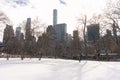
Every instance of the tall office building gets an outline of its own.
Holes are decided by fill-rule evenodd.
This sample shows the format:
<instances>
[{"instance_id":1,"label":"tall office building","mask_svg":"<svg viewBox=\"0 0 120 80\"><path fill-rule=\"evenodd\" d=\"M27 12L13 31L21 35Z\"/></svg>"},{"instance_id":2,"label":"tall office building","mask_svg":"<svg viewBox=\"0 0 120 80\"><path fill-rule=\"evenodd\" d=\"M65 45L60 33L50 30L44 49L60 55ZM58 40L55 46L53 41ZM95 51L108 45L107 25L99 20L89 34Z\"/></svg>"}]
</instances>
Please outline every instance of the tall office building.
<instances>
[{"instance_id":1,"label":"tall office building","mask_svg":"<svg viewBox=\"0 0 120 80\"><path fill-rule=\"evenodd\" d=\"M66 41L68 46L69 44L72 40L72 38L71 34L66 33Z\"/></svg>"},{"instance_id":2,"label":"tall office building","mask_svg":"<svg viewBox=\"0 0 120 80\"><path fill-rule=\"evenodd\" d=\"M66 43L67 37L67 31L66 27L67 29L67 24L63 23L61 24L57 24L57 9L54 9L53 12L53 24L55 32L55 37L57 45L62 45Z\"/></svg>"},{"instance_id":3,"label":"tall office building","mask_svg":"<svg viewBox=\"0 0 120 80\"><path fill-rule=\"evenodd\" d=\"M4 30L3 43L6 44L10 39L14 37L14 33L13 26L7 24L5 29Z\"/></svg>"},{"instance_id":4,"label":"tall office building","mask_svg":"<svg viewBox=\"0 0 120 80\"><path fill-rule=\"evenodd\" d=\"M54 27L55 31L55 35L56 41L58 45L61 45L66 43L66 31L67 25L64 23L60 24L56 24Z\"/></svg>"},{"instance_id":5,"label":"tall office building","mask_svg":"<svg viewBox=\"0 0 120 80\"><path fill-rule=\"evenodd\" d=\"M54 27L57 23L57 9L54 9L53 12L53 25Z\"/></svg>"},{"instance_id":6,"label":"tall office building","mask_svg":"<svg viewBox=\"0 0 120 80\"><path fill-rule=\"evenodd\" d=\"M74 48L78 49L79 48L80 42L78 30L74 30L73 33L73 42Z\"/></svg>"},{"instance_id":7,"label":"tall office building","mask_svg":"<svg viewBox=\"0 0 120 80\"><path fill-rule=\"evenodd\" d=\"M79 37L78 30L74 30L73 33L73 39L75 40L79 39Z\"/></svg>"},{"instance_id":8,"label":"tall office building","mask_svg":"<svg viewBox=\"0 0 120 80\"><path fill-rule=\"evenodd\" d=\"M32 35L31 34L31 18L27 18L26 26L25 39L27 40L31 40L29 39Z\"/></svg>"},{"instance_id":9,"label":"tall office building","mask_svg":"<svg viewBox=\"0 0 120 80\"><path fill-rule=\"evenodd\" d=\"M81 46L79 37L79 33L78 30L74 30L73 33L73 39L71 43L73 43L71 45L72 53L75 53L72 55L76 56L80 54Z\"/></svg>"},{"instance_id":10,"label":"tall office building","mask_svg":"<svg viewBox=\"0 0 120 80\"><path fill-rule=\"evenodd\" d=\"M21 27L16 27L16 35L17 39L21 40L20 39L21 31Z\"/></svg>"},{"instance_id":11,"label":"tall office building","mask_svg":"<svg viewBox=\"0 0 120 80\"><path fill-rule=\"evenodd\" d=\"M98 40L100 35L99 30L99 24L92 24L88 26L87 27L87 32L88 42L92 42Z\"/></svg>"}]
</instances>

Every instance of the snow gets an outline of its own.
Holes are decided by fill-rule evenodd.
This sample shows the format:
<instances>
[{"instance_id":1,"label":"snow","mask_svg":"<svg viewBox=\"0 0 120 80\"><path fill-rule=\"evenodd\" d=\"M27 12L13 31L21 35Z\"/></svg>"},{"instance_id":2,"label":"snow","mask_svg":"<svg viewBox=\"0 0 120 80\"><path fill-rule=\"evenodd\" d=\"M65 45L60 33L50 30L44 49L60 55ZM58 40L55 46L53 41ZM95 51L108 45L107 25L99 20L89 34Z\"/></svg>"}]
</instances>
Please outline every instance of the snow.
<instances>
[{"instance_id":1,"label":"snow","mask_svg":"<svg viewBox=\"0 0 120 80\"><path fill-rule=\"evenodd\" d=\"M0 58L0 80L119 80L120 78L120 62L110 62L92 61L81 61L79 64L79 61L75 60L68 60L58 59L42 58L42 59L40 62L37 58L31 59L27 58L22 61L20 58L11 58L8 60L7 60L4 58Z\"/></svg>"}]
</instances>

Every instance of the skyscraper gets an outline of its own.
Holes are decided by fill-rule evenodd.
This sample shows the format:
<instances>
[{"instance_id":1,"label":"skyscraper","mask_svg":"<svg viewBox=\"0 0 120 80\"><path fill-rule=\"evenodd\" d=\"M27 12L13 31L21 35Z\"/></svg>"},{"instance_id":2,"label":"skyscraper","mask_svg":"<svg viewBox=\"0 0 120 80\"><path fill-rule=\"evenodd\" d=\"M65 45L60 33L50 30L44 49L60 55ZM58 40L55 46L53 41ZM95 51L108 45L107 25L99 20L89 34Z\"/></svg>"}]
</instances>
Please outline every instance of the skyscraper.
<instances>
[{"instance_id":1,"label":"skyscraper","mask_svg":"<svg viewBox=\"0 0 120 80\"><path fill-rule=\"evenodd\" d=\"M66 40L66 32L67 24L63 23L61 24L56 24L54 28L55 28L55 33L56 41L58 45L65 44Z\"/></svg>"},{"instance_id":2,"label":"skyscraper","mask_svg":"<svg viewBox=\"0 0 120 80\"><path fill-rule=\"evenodd\" d=\"M57 24L57 9L54 9L53 12L53 26Z\"/></svg>"},{"instance_id":3,"label":"skyscraper","mask_svg":"<svg viewBox=\"0 0 120 80\"><path fill-rule=\"evenodd\" d=\"M27 18L26 27L25 38L26 40L30 40L31 35L32 37L31 32L31 18Z\"/></svg>"},{"instance_id":4,"label":"skyscraper","mask_svg":"<svg viewBox=\"0 0 120 80\"><path fill-rule=\"evenodd\" d=\"M55 32L55 36L57 45L62 45L66 43L67 37L67 24L63 23L61 24L57 24L57 9L54 9L53 12L53 24Z\"/></svg>"},{"instance_id":5,"label":"skyscraper","mask_svg":"<svg viewBox=\"0 0 120 80\"><path fill-rule=\"evenodd\" d=\"M13 26L7 24L5 29L4 30L3 43L5 43L6 44L10 39L14 37L14 33Z\"/></svg>"},{"instance_id":6,"label":"skyscraper","mask_svg":"<svg viewBox=\"0 0 120 80\"><path fill-rule=\"evenodd\" d=\"M79 39L79 37L78 30L74 30L73 33L73 39L76 39L74 40Z\"/></svg>"},{"instance_id":7,"label":"skyscraper","mask_svg":"<svg viewBox=\"0 0 120 80\"><path fill-rule=\"evenodd\" d=\"M80 43L79 34L78 30L74 30L73 33L73 38L71 47L72 49L72 53L75 53L72 55L78 56L76 55L80 55L81 47Z\"/></svg>"},{"instance_id":8,"label":"skyscraper","mask_svg":"<svg viewBox=\"0 0 120 80\"><path fill-rule=\"evenodd\" d=\"M16 35L17 39L21 40L20 39L21 31L21 27L16 27Z\"/></svg>"},{"instance_id":9,"label":"skyscraper","mask_svg":"<svg viewBox=\"0 0 120 80\"><path fill-rule=\"evenodd\" d=\"M72 40L72 38L71 34L66 33L66 42L68 46Z\"/></svg>"},{"instance_id":10,"label":"skyscraper","mask_svg":"<svg viewBox=\"0 0 120 80\"><path fill-rule=\"evenodd\" d=\"M98 40L100 35L99 30L99 24L92 24L88 26L87 27L87 33L88 41L91 42Z\"/></svg>"}]
</instances>

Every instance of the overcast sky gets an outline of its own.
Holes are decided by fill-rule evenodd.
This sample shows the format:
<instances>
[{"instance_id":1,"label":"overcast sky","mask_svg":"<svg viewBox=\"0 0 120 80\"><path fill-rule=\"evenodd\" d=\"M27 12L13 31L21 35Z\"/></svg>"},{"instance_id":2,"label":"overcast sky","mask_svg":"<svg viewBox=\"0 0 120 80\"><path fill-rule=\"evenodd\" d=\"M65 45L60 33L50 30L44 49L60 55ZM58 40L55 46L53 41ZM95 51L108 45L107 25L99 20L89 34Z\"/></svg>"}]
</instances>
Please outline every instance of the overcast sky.
<instances>
[{"instance_id":1,"label":"overcast sky","mask_svg":"<svg viewBox=\"0 0 120 80\"><path fill-rule=\"evenodd\" d=\"M68 33L72 33L73 30L77 27L76 24L77 17L79 17L82 13L83 15L85 14L89 17L93 15L94 14L98 14L102 13L102 11L106 5L106 1L108 0L0 0L0 10L1 10L9 17L12 22L13 25L16 26L24 20L26 20L27 17L29 17L33 18L37 16L44 22L49 25L53 23L52 21L53 17L53 9L57 9L58 11L58 23L66 23L67 25L67 31Z\"/></svg>"}]
</instances>

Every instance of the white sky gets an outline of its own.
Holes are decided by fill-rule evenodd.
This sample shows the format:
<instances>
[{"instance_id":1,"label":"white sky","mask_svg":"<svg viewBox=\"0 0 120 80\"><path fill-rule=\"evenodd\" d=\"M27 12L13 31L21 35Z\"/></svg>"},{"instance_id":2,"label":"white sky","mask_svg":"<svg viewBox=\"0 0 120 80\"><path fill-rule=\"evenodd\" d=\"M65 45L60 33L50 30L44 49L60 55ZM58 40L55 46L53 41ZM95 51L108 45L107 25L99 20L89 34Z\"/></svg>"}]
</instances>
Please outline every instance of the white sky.
<instances>
[{"instance_id":1,"label":"white sky","mask_svg":"<svg viewBox=\"0 0 120 80\"><path fill-rule=\"evenodd\" d=\"M33 17L39 16L39 17L41 20L49 25L53 23L52 21L53 17L53 9L57 9L58 11L58 23L66 23L67 25L67 31L68 33L72 33L73 30L76 29L77 25L76 27L77 17L79 17L82 13L84 16L84 14L88 15L89 19L93 14L97 14L102 13L102 11L106 5L106 1L108 0L62 0L67 3L65 4L67 5L60 4L60 1L58 0L29 0L30 2L31 3L25 6L21 6L13 7L17 5L11 2L16 0L10 0L12 1L6 0L0 0L0 10L4 11L8 16L12 22L12 23L14 26L18 26L19 22L20 23L28 17L35 18ZM9 3L7 3L4 1L9 1Z\"/></svg>"}]
</instances>

